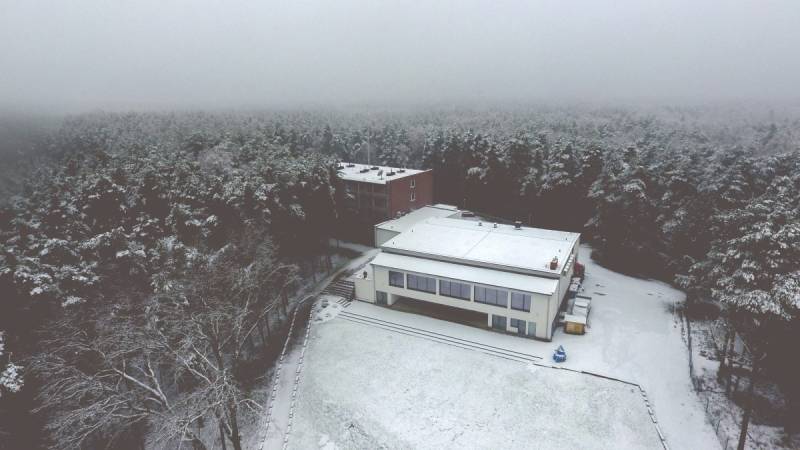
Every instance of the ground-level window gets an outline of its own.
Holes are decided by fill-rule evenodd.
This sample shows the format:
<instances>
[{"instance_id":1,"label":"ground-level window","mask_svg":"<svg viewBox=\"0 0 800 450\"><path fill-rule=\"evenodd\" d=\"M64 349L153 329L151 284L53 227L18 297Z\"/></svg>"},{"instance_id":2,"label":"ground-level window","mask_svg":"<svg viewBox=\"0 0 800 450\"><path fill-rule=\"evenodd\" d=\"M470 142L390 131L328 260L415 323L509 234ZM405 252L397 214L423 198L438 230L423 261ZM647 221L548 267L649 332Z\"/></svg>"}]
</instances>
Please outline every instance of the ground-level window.
<instances>
[{"instance_id":1,"label":"ground-level window","mask_svg":"<svg viewBox=\"0 0 800 450\"><path fill-rule=\"evenodd\" d=\"M526 330L526 322L523 320L512 318L510 320L510 326L517 329L518 334L525 334Z\"/></svg>"},{"instance_id":2,"label":"ground-level window","mask_svg":"<svg viewBox=\"0 0 800 450\"><path fill-rule=\"evenodd\" d=\"M511 308L514 309L523 311L530 312L531 304L531 295L519 293L511 292Z\"/></svg>"},{"instance_id":3,"label":"ground-level window","mask_svg":"<svg viewBox=\"0 0 800 450\"><path fill-rule=\"evenodd\" d=\"M475 302L493 305L506 308L508 304L508 291L485 287L477 286L475 288Z\"/></svg>"},{"instance_id":4,"label":"ground-level window","mask_svg":"<svg viewBox=\"0 0 800 450\"><path fill-rule=\"evenodd\" d=\"M393 271L389 271L389 282L390 286L398 287L400 288L404 288L404 273L400 272Z\"/></svg>"},{"instance_id":5,"label":"ground-level window","mask_svg":"<svg viewBox=\"0 0 800 450\"><path fill-rule=\"evenodd\" d=\"M439 294L443 296L451 297L466 300L470 300L471 296L471 285L452 281L443 280L439 280Z\"/></svg>"},{"instance_id":6,"label":"ground-level window","mask_svg":"<svg viewBox=\"0 0 800 450\"><path fill-rule=\"evenodd\" d=\"M434 278L425 277L416 275L408 274L408 289L432 293L435 294L436 292L436 279Z\"/></svg>"},{"instance_id":7,"label":"ground-level window","mask_svg":"<svg viewBox=\"0 0 800 450\"><path fill-rule=\"evenodd\" d=\"M530 337L535 337L536 333L536 323L534 322L528 322L528 330L527 335Z\"/></svg>"},{"instance_id":8,"label":"ground-level window","mask_svg":"<svg viewBox=\"0 0 800 450\"><path fill-rule=\"evenodd\" d=\"M506 331L506 317L497 315L492 315L492 328L504 331Z\"/></svg>"},{"instance_id":9,"label":"ground-level window","mask_svg":"<svg viewBox=\"0 0 800 450\"><path fill-rule=\"evenodd\" d=\"M387 293L382 291L376 291L376 303L380 305L386 305L387 303Z\"/></svg>"}]
</instances>

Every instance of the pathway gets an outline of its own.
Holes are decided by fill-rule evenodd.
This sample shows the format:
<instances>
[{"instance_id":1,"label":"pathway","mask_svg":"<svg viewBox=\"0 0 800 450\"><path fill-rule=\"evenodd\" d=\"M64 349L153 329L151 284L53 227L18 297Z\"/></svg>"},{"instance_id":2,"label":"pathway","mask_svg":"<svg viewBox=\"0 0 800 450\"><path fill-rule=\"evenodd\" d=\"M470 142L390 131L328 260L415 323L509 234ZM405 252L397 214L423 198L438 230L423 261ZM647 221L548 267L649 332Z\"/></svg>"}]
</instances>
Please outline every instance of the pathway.
<instances>
[{"instance_id":1,"label":"pathway","mask_svg":"<svg viewBox=\"0 0 800 450\"><path fill-rule=\"evenodd\" d=\"M290 436L294 402L298 383L299 383L308 332L311 322L310 317L313 307L313 300L341 274L353 271L363 266L377 254L379 250L373 248L358 246L353 247L359 251L363 251L362 255L352 260L347 264L322 280L314 286L312 292L301 300L295 308L287 337L273 377L267 408L265 428L265 436L261 443L260 450L284 448ZM347 243L342 243L343 246L351 246Z\"/></svg>"}]
</instances>

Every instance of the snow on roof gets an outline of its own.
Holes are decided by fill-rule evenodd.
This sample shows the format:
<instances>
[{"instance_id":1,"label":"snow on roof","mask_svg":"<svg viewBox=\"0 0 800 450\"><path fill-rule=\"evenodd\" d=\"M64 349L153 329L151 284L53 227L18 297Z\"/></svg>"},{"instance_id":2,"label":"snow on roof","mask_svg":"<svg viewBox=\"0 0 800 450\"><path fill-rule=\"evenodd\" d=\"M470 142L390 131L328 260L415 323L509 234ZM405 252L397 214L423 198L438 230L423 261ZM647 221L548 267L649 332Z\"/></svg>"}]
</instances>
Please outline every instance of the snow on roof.
<instances>
[{"instance_id":1,"label":"snow on roof","mask_svg":"<svg viewBox=\"0 0 800 450\"><path fill-rule=\"evenodd\" d=\"M584 316L569 314L565 314L564 317L564 321L567 322L581 324L585 325L587 322L587 318L588 317Z\"/></svg>"},{"instance_id":2,"label":"snow on roof","mask_svg":"<svg viewBox=\"0 0 800 450\"><path fill-rule=\"evenodd\" d=\"M381 247L389 251L409 252L421 255L449 258L470 262L482 263L509 269L519 269L560 275L580 234L576 233L525 227L516 230L514 225L508 225L479 222L448 218L431 218L418 223L384 243ZM559 257L558 269L551 270L549 264L554 257Z\"/></svg>"},{"instance_id":3,"label":"snow on roof","mask_svg":"<svg viewBox=\"0 0 800 450\"><path fill-rule=\"evenodd\" d=\"M438 204L425 206L410 212L398 218L386 221L375 226L379 229L402 232L419 222L430 218L445 217L451 217L460 213L456 207L449 205Z\"/></svg>"},{"instance_id":4,"label":"snow on roof","mask_svg":"<svg viewBox=\"0 0 800 450\"><path fill-rule=\"evenodd\" d=\"M421 170L383 166L373 166L364 164L359 164L340 162L337 171L340 178L344 180L356 181L377 184L385 184L389 181L421 173L426 171ZM394 173L391 177L388 173ZM373 167L377 167L377 169L372 169Z\"/></svg>"},{"instance_id":5,"label":"snow on roof","mask_svg":"<svg viewBox=\"0 0 800 450\"><path fill-rule=\"evenodd\" d=\"M410 256L381 252L371 263L376 266L429 275L473 283L505 288L519 291L551 295L557 289L558 283L557 279L508 272L487 268L468 266L462 264L452 263Z\"/></svg>"}]
</instances>

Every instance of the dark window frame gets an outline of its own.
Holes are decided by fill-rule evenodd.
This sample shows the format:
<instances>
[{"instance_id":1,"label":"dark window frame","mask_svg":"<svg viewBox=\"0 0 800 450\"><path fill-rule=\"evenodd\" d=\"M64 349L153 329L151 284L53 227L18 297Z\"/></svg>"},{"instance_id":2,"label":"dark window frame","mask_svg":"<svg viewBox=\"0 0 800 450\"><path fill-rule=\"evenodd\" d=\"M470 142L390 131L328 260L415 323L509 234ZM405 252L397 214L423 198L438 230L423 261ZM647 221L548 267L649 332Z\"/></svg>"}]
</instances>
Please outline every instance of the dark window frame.
<instances>
[{"instance_id":1,"label":"dark window frame","mask_svg":"<svg viewBox=\"0 0 800 450\"><path fill-rule=\"evenodd\" d=\"M472 285L467 283L463 283L455 281L439 279L439 295L447 297L461 300L470 301L471 297ZM453 294L453 289L454 285L457 286L458 294ZM443 290L443 285L447 282L447 291ZM464 288L466 288L466 297L464 292Z\"/></svg>"},{"instance_id":2,"label":"dark window frame","mask_svg":"<svg viewBox=\"0 0 800 450\"><path fill-rule=\"evenodd\" d=\"M510 299L510 305L511 309L527 312L531 312L532 300L532 295L520 292L511 292ZM522 308L515 307L515 296L522 297Z\"/></svg>"},{"instance_id":3,"label":"dark window frame","mask_svg":"<svg viewBox=\"0 0 800 450\"><path fill-rule=\"evenodd\" d=\"M478 303L505 308L508 309L509 291L506 290L476 285L475 288L474 302ZM501 293L505 295L500 296Z\"/></svg>"},{"instance_id":4,"label":"dark window frame","mask_svg":"<svg viewBox=\"0 0 800 450\"><path fill-rule=\"evenodd\" d=\"M436 278L428 277L420 275L412 274L407 274L407 282L406 280L407 289L422 292L433 294L435 295L437 292L437 285ZM420 287L419 282L423 281L425 285L424 287ZM414 279L414 282L412 283L411 279Z\"/></svg>"},{"instance_id":5,"label":"dark window frame","mask_svg":"<svg viewBox=\"0 0 800 450\"><path fill-rule=\"evenodd\" d=\"M401 272L393 271L390 270L388 275L389 281L389 285L393 287L401 288L405 288L405 273ZM402 283L398 285L395 280L393 280L393 275L397 276L398 274L401 281L399 282Z\"/></svg>"}]
</instances>

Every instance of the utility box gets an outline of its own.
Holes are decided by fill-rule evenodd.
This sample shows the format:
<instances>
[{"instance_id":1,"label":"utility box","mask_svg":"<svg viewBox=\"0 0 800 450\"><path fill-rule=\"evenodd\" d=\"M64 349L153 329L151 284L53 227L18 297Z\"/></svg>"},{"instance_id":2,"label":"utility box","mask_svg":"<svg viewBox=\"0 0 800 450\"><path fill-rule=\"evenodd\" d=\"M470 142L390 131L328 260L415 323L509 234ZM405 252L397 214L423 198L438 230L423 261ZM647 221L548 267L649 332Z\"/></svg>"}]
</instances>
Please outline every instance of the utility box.
<instances>
[{"instance_id":1,"label":"utility box","mask_svg":"<svg viewBox=\"0 0 800 450\"><path fill-rule=\"evenodd\" d=\"M585 316L580 316L571 314L567 314L564 318L564 332L568 334L574 334L581 335L585 334L586 323L587 319Z\"/></svg>"}]
</instances>

